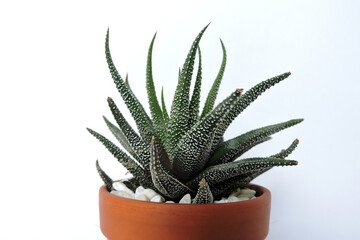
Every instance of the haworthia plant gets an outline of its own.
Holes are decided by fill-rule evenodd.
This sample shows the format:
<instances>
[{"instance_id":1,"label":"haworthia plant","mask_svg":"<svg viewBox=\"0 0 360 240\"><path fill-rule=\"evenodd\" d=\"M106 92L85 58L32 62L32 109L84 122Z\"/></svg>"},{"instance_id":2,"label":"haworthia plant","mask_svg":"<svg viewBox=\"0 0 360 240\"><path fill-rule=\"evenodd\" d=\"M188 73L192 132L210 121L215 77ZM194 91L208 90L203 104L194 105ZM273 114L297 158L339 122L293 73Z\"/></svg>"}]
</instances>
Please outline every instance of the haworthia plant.
<instances>
[{"instance_id":1,"label":"haworthia plant","mask_svg":"<svg viewBox=\"0 0 360 240\"><path fill-rule=\"evenodd\" d=\"M224 74L227 56L224 44L220 39L223 52L223 60L218 74L208 95L200 115L200 97L202 81L202 61L199 43L208 25L198 34L192 45L183 66L179 71L178 83L169 113L165 105L164 92L162 88L160 102L156 93L152 70L152 55L156 34L152 40L148 52L146 72L146 87L148 95L151 117L147 113L130 88L127 75L124 81L116 69L111 56L109 45L109 30L106 35L105 48L106 58L112 77L119 92L135 121L138 132L131 127L123 116L113 100L108 97L108 104L117 125L104 118L107 125L124 150L121 149L102 135L90 129L87 130L100 141L113 155L134 177L127 182L133 189L141 185L162 194L166 199L178 200L184 195L188 193L192 195L194 204L212 203L214 199L222 196L235 188L243 187L261 174L276 166L288 166L297 165L297 161L284 159L295 149L300 141L296 140L286 149L269 157L258 158L238 159L244 153L255 146L271 139L271 135L302 122L304 119L296 119L256 129L240 135L232 139L224 141L223 135L230 124L238 115L265 91L290 76L289 72L277 76L261 82L245 92L241 89L237 89L215 107L216 97ZM100 167L96 160L96 169L110 192L113 181ZM194 87L190 96L190 89L192 76L194 69L196 54L199 60Z\"/></svg>"}]
</instances>

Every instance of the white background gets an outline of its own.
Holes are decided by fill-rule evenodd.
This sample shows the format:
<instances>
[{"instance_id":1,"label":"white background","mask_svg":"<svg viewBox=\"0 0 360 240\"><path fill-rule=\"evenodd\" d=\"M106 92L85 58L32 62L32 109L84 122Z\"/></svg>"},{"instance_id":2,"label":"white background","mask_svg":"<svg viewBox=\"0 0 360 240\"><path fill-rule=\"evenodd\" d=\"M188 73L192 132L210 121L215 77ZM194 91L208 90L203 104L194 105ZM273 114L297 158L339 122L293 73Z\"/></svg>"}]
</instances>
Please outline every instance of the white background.
<instances>
[{"instance_id":1,"label":"white background","mask_svg":"<svg viewBox=\"0 0 360 240\"><path fill-rule=\"evenodd\" d=\"M164 85L166 101L170 106L177 81L177 73L195 36L207 23L212 22L201 42L203 57L203 80L202 103L217 73L222 57L219 36L224 41L228 54L228 64L217 101L221 100L236 88L248 89L260 81L288 71L292 72L290 78L266 92L236 119L226 134L227 139L251 129L295 118L305 118L304 123L275 135L271 141L250 151L246 156L267 156L287 146L297 137L301 144L290 158L300 161L298 166L274 169L253 181L272 190L272 210L270 232L267 239L360 239L358 219L360 214L359 173L360 167L358 149L360 145L359 85L360 32L359 1L119 1L1 1L0 6L0 102L1 108L0 141L1 166L0 239L105 239L99 230L97 198L98 189L102 183L95 170L95 159L99 160L104 169L114 178L120 178L125 172L116 161L84 128L89 127L111 137L102 119L102 115L112 118L106 102L108 96L112 96L119 105L123 105L109 74L104 57L104 42L106 30L110 26L110 43L115 63L123 77L128 72L131 87L148 110L145 86L145 72L147 49L153 34L158 32L153 55L153 72L158 92ZM126 117L130 116L123 107Z\"/></svg>"}]
</instances>

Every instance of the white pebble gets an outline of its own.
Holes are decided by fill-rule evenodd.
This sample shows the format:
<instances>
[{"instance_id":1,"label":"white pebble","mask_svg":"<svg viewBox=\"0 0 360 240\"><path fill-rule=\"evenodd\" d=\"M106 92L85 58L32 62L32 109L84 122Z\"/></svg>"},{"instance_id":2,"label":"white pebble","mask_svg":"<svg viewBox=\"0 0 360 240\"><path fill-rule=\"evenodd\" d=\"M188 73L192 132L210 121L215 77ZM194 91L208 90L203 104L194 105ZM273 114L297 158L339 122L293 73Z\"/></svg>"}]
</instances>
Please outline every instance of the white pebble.
<instances>
[{"instance_id":1,"label":"white pebble","mask_svg":"<svg viewBox=\"0 0 360 240\"><path fill-rule=\"evenodd\" d=\"M143 194L144 189L145 191L144 187L140 186L136 188L135 193L135 197L136 197Z\"/></svg>"},{"instance_id":2,"label":"white pebble","mask_svg":"<svg viewBox=\"0 0 360 240\"><path fill-rule=\"evenodd\" d=\"M173 201L167 201L164 203L176 203Z\"/></svg>"},{"instance_id":3,"label":"white pebble","mask_svg":"<svg viewBox=\"0 0 360 240\"><path fill-rule=\"evenodd\" d=\"M215 203L228 203L228 201L224 199L219 200L213 202Z\"/></svg>"},{"instance_id":4,"label":"white pebble","mask_svg":"<svg viewBox=\"0 0 360 240\"><path fill-rule=\"evenodd\" d=\"M240 193L249 194L254 194L257 192L254 190L249 188L245 188L240 190L242 192Z\"/></svg>"},{"instance_id":5,"label":"white pebble","mask_svg":"<svg viewBox=\"0 0 360 240\"><path fill-rule=\"evenodd\" d=\"M124 183L120 182L114 182L113 184L113 188L118 191L121 191L126 192L134 198L134 192L127 187Z\"/></svg>"},{"instance_id":6,"label":"white pebble","mask_svg":"<svg viewBox=\"0 0 360 240\"><path fill-rule=\"evenodd\" d=\"M149 201L150 199L144 194L143 194L136 196L135 199L138 200L145 201Z\"/></svg>"},{"instance_id":7,"label":"white pebble","mask_svg":"<svg viewBox=\"0 0 360 240\"><path fill-rule=\"evenodd\" d=\"M113 182L113 187L114 189L119 191L125 188L126 186L124 183L120 182Z\"/></svg>"},{"instance_id":8,"label":"white pebble","mask_svg":"<svg viewBox=\"0 0 360 240\"><path fill-rule=\"evenodd\" d=\"M241 190L239 195L242 196L248 196L250 198L254 196L255 196L256 192L257 191L250 189L246 188Z\"/></svg>"},{"instance_id":9,"label":"white pebble","mask_svg":"<svg viewBox=\"0 0 360 240\"><path fill-rule=\"evenodd\" d=\"M234 192L230 194L229 197L233 197L232 196L236 197L241 193L239 192Z\"/></svg>"},{"instance_id":10,"label":"white pebble","mask_svg":"<svg viewBox=\"0 0 360 240\"><path fill-rule=\"evenodd\" d=\"M122 191L111 191L110 193L116 196L127 198L132 199L134 199L134 195L129 194L128 192Z\"/></svg>"},{"instance_id":11,"label":"white pebble","mask_svg":"<svg viewBox=\"0 0 360 240\"><path fill-rule=\"evenodd\" d=\"M179 202L179 203L186 204L190 204L191 202L191 198L190 194L187 194L183 196L183 197Z\"/></svg>"},{"instance_id":12,"label":"white pebble","mask_svg":"<svg viewBox=\"0 0 360 240\"><path fill-rule=\"evenodd\" d=\"M244 197L250 199L254 196L253 195L241 194L236 197L240 198Z\"/></svg>"},{"instance_id":13,"label":"white pebble","mask_svg":"<svg viewBox=\"0 0 360 240\"><path fill-rule=\"evenodd\" d=\"M152 197L150 201L153 202L163 202L166 200L160 195L155 195L153 198Z\"/></svg>"},{"instance_id":14,"label":"white pebble","mask_svg":"<svg viewBox=\"0 0 360 240\"><path fill-rule=\"evenodd\" d=\"M240 197L239 195L238 200L239 201L245 201L251 199L248 197L241 197L243 196Z\"/></svg>"},{"instance_id":15,"label":"white pebble","mask_svg":"<svg viewBox=\"0 0 360 240\"><path fill-rule=\"evenodd\" d=\"M230 195L238 196L240 194L241 190L242 189L238 188Z\"/></svg>"},{"instance_id":16,"label":"white pebble","mask_svg":"<svg viewBox=\"0 0 360 240\"><path fill-rule=\"evenodd\" d=\"M154 191L155 190L149 189L144 189L142 192L142 194L146 195L149 199L151 199L155 196L159 194Z\"/></svg>"},{"instance_id":17,"label":"white pebble","mask_svg":"<svg viewBox=\"0 0 360 240\"><path fill-rule=\"evenodd\" d=\"M235 196L229 196L227 200L229 201L227 202L237 202L240 200Z\"/></svg>"}]
</instances>

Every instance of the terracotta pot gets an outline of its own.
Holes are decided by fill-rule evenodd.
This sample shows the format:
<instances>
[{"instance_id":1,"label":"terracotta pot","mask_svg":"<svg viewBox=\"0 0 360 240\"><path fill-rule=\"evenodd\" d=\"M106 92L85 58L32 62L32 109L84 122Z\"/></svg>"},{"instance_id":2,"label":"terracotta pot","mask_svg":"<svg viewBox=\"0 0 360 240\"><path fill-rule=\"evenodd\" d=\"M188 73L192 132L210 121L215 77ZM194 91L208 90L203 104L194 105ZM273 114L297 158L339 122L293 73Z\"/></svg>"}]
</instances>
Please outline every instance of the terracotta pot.
<instances>
[{"instance_id":1,"label":"terracotta pot","mask_svg":"<svg viewBox=\"0 0 360 240\"><path fill-rule=\"evenodd\" d=\"M212 204L182 204L160 203L147 202L123 198L110 194L103 185L99 193L100 223L102 233L110 240L115 240L124 239L129 240L133 239L138 240L144 239L171 240L193 240L211 239L224 240L238 239L247 240L263 240L268 235L270 214L271 196L270 191L263 187L256 185L250 185L249 187L257 192L257 198L250 200L234 203Z\"/></svg>"}]
</instances>

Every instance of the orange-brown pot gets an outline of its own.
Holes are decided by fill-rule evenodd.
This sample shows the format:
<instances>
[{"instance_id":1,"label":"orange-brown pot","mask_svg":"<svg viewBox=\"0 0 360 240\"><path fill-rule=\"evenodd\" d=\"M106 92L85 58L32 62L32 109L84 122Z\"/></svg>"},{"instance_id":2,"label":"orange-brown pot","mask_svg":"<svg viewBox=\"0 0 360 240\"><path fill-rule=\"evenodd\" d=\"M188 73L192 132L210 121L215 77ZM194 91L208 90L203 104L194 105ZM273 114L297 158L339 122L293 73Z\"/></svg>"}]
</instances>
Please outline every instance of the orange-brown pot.
<instances>
[{"instance_id":1,"label":"orange-brown pot","mask_svg":"<svg viewBox=\"0 0 360 240\"><path fill-rule=\"evenodd\" d=\"M200 240L204 239L229 240L233 239L250 240L263 240L267 236L269 228L271 197L270 191L263 187L256 185L250 185L249 187L257 192L257 198L245 201L233 203L209 204L182 204L160 203L147 202L123 198L110 194L103 185L99 193L100 223L102 233L110 240L118 240L122 239L131 240L153 239L160 240Z\"/></svg>"}]
</instances>

